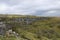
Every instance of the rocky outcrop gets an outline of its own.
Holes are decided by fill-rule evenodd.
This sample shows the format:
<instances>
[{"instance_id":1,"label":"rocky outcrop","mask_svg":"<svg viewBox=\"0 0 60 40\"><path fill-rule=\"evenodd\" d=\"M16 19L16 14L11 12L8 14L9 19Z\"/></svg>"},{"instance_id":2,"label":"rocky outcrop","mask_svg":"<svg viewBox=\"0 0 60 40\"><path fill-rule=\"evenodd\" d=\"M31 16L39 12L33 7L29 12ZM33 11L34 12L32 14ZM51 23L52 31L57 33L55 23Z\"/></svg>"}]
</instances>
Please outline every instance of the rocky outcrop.
<instances>
[{"instance_id":1,"label":"rocky outcrop","mask_svg":"<svg viewBox=\"0 0 60 40\"><path fill-rule=\"evenodd\" d=\"M5 26L4 22L0 22L0 35L5 35L6 31L6 24Z\"/></svg>"}]
</instances>

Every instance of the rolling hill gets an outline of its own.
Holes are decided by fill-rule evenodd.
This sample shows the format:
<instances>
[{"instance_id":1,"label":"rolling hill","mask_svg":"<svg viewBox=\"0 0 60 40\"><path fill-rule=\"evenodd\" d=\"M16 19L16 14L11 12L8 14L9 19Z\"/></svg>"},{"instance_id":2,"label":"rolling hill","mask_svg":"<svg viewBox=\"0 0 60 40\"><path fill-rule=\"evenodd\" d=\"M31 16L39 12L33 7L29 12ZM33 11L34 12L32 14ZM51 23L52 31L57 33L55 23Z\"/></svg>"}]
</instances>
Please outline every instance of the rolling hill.
<instances>
[{"instance_id":1,"label":"rolling hill","mask_svg":"<svg viewBox=\"0 0 60 40\"><path fill-rule=\"evenodd\" d=\"M6 34L2 36L1 34L0 39L3 40L60 40L60 17L45 17L31 16L18 16L14 15L16 16L11 15L7 16L2 17L4 16L0 17L0 24L2 22L5 24L5 28L1 30L6 30L5 33ZM3 33L3 32L2 31L2 33Z\"/></svg>"}]
</instances>

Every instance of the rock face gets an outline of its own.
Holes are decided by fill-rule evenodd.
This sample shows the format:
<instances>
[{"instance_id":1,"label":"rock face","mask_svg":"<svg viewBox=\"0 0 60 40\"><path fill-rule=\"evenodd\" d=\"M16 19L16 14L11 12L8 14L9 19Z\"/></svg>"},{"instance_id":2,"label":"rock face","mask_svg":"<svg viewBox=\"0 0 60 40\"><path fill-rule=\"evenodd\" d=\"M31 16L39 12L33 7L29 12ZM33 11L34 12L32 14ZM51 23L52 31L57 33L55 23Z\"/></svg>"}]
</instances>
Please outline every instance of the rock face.
<instances>
[{"instance_id":1,"label":"rock face","mask_svg":"<svg viewBox=\"0 0 60 40\"><path fill-rule=\"evenodd\" d=\"M50 18L45 17L41 17L35 18L31 18L27 17L23 18L18 17L20 18L13 18L8 21L13 22L20 22L18 23L23 22L25 22L27 24L32 23L33 21L42 20L46 20Z\"/></svg>"},{"instance_id":2,"label":"rock face","mask_svg":"<svg viewBox=\"0 0 60 40\"><path fill-rule=\"evenodd\" d=\"M14 28L14 24L16 27L17 24L14 23L18 23L18 25L21 25L21 24L24 25L28 24L27 25L35 21L40 20L47 20L49 18L43 17L34 18L26 17L22 18L24 17L21 18L19 17L17 18L11 18L10 20L9 18L5 19L7 18L3 18L3 20L1 17L0 24L0 35L4 35L6 32L7 31L10 29L12 29L13 26ZM8 24L7 22L7 24L3 22L6 21L7 20ZM8 21L7 19L9 19Z\"/></svg>"},{"instance_id":3,"label":"rock face","mask_svg":"<svg viewBox=\"0 0 60 40\"><path fill-rule=\"evenodd\" d=\"M6 31L6 24L5 26L4 22L0 22L0 35L5 35Z\"/></svg>"}]
</instances>

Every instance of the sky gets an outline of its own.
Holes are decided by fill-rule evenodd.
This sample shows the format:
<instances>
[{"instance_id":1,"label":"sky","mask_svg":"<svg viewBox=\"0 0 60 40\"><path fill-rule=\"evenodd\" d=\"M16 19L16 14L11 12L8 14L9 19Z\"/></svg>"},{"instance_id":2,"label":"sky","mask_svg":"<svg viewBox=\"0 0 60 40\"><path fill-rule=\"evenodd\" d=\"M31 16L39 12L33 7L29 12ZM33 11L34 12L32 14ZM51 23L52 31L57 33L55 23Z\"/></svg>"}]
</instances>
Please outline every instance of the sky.
<instances>
[{"instance_id":1,"label":"sky","mask_svg":"<svg viewBox=\"0 0 60 40\"><path fill-rule=\"evenodd\" d=\"M60 0L0 0L0 14L12 14L25 15L32 15L45 16L60 16Z\"/></svg>"}]
</instances>

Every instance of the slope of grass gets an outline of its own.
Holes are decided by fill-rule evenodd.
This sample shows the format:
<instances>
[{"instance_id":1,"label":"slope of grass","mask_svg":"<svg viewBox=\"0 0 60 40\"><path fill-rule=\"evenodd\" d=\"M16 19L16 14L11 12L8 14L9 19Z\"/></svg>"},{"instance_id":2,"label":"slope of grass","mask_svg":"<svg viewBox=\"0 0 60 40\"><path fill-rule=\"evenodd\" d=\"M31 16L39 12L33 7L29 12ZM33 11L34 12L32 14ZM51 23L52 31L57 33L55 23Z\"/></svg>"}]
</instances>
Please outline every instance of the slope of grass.
<instances>
[{"instance_id":1,"label":"slope of grass","mask_svg":"<svg viewBox=\"0 0 60 40\"><path fill-rule=\"evenodd\" d=\"M10 23L9 27L10 26L12 25L13 27L11 29L19 34L19 35L16 39L16 37L11 35L12 37L9 36L8 38L8 36L4 37L0 37L1 40L6 40L4 39L9 40L60 40L60 18L58 17L38 17L32 16L28 16L28 18L31 18L29 19L34 18L38 19L38 20L31 22L33 23L27 24L26 25L25 21L17 22L12 23L14 22L10 22L8 21L11 19L15 18L19 18L21 17L10 17L12 18L6 17L7 18L2 18L1 17L2 21L6 22L9 22L9 25ZM22 19L26 18L26 16L22 17L22 15L21 18L24 18ZM39 19L40 18L42 19ZM8 30L9 30L9 29L8 28ZM8 23L7 23L7 24L8 24Z\"/></svg>"}]
</instances>

